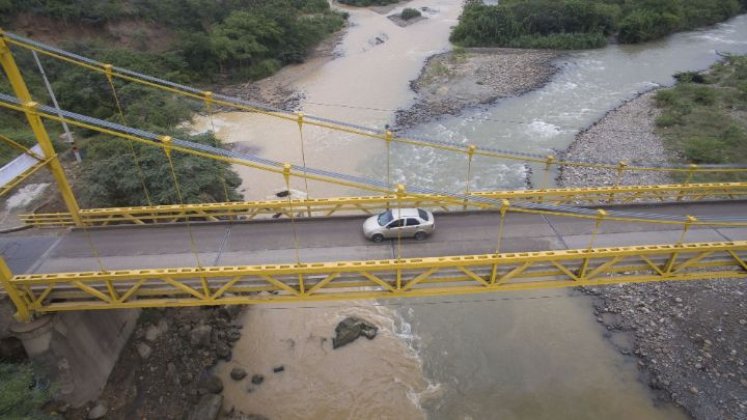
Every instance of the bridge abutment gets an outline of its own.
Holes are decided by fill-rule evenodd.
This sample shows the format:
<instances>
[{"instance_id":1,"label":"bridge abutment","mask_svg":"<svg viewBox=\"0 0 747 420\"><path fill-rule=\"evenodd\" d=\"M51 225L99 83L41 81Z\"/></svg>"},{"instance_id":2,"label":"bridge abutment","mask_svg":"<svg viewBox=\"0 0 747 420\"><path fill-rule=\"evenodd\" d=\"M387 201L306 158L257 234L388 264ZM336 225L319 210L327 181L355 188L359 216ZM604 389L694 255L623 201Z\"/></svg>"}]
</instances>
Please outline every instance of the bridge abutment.
<instances>
[{"instance_id":1,"label":"bridge abutment","mask_svg":"<svg viewBox=\"0 0 747 420\"><path fill-rule=\"evenodd\" d=\"M77 407L97 398L105 386L110 373L135 327L140 310L115 310L111 311L69 312L45 316L29 323L16 323L10 327L14 336L20 339L29 358L42 375L49 379L55 388L57 398Z\"/></svg>"}]
</instances>

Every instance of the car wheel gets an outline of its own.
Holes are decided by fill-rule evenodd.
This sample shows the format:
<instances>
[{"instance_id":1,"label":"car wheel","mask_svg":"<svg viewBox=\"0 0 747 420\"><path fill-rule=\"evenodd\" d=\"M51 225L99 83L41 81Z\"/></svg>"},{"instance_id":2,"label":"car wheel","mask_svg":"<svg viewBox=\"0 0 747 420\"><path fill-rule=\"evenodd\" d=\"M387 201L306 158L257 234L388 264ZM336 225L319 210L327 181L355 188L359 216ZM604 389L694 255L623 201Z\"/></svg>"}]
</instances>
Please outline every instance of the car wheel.
<instances>
[{"instance_id":1,"label":"car wheel","mask_svg":"<svg viewBox=\"0 0 747 420\"><path fill-rule=\"evenodd\" d=\"M424 232L420 231L415 234L414 238L419 241L424 240L427 236L428 235Z\"/></svg>"},{"instance_id":2,"label":"car wheel","mask_svg":"<svg viewBox=\"0 0 747 420\"><path fill-rule=\"evenodd\" d=\"M380 234L376 234L371 237L372 241L376 243L380 243L384 240L384 236Z\"/></svg>"}]
</instances>

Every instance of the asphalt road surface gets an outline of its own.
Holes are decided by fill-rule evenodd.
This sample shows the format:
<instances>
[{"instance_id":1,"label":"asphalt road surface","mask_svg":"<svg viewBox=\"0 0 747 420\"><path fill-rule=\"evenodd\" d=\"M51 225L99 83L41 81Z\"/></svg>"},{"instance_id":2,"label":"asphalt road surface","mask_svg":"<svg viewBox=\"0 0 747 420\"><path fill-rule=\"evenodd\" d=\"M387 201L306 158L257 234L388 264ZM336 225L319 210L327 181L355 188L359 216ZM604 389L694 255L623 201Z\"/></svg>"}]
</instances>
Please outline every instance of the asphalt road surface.
<instances>
[{"instance_id":1,"label":"asphalt road surface","mask_svg":"<svg viewBox=\"0 0 747 420\"><path fill-rule=\"evenodd\" d=\"M298 220L293 224L288 219L239 223L198 223L144 227L136 226L65 230L32 230L0 236L0 251L14 273L41 273L98 270L152 268L195 266L198 259L202 266L295 263L298 257L303 262L379 259L495 253L498 235L499 215L494 212L436 214L436 232L423 242L412 239L390 240L377 244L363 238L361 227L365 217L352 217ZM590 220L509 213L506 220L500 252L539 251L585 248L590 245L595 223ZM680 226L640 223L604 222L593 243L593 247L669 244L677 243L683 233ZM731 217L747 217L747 202L722 202L718 203L683 204L629 207L635 211L665 214ZM686 235L685 242L715 242L747 239L747 228L714 228L694 227Z\"/></svg>"}]
</instances>

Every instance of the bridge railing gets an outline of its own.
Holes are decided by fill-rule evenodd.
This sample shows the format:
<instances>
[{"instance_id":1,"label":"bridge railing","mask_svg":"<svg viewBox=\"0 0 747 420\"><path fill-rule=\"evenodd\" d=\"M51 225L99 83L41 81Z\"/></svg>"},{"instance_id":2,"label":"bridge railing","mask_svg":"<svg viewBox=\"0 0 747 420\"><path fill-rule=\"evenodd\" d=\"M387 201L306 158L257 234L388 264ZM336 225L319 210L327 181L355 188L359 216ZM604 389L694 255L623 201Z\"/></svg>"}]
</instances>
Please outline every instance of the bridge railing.
<instances>
[{"instance_id":1,"label":"bridge railing","mask_svg":"<svg viewBox=\"0 0 747 420\"><path fill-rule=\"evenodd\" d=\"M476 203L468 201L460 204L450 197L433 194L413 196L406 195L401 197L393 195L294 200L283 199L260 201L237 202L85 209L80 212L81 220L89 226L100 225L168 223L191 221L245 220L294 217L325 217L339 215L370 215L395 207L417 207L443 211L477 210L486 208L484 202ZM513 191L473 192L471 196L519 203L523 202L562 205L569 204L587 206L640 203L657 203L727 199L747 199L747 183L711 183L706 184L600 187ZM26 224L41 227L54 227L75 225L70 213L36 213L20 215L20 219Z\"/></svg>"},{"instance_id":2,"label":"bridge railing","mask_svg":"<svg viewBox=\"0 0 747 420\"><path fill-rule=\"evenodd\" d=\"M441 257L319 263L153 269L22 275L13 276L0 259L0 281L17 306L19 318L24 319L46 312L106 309L320 301L348 299L377 299L433 296L583 286L596 286L617 283L747 278L747 241L567 250L558 251L510 253Z\"/></svg>"}]
</instances>

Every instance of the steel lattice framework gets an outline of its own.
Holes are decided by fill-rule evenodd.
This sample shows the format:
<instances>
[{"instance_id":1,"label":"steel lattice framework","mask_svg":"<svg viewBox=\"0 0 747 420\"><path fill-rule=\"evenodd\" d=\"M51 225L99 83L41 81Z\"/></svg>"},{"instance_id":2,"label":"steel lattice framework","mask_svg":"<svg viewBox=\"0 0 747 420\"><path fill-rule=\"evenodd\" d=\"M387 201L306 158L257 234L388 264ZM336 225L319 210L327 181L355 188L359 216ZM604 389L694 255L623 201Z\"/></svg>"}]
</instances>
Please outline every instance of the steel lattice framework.
<instances>
[{"instance_id":1,"label":"steel lattice framework","mask_svg":"<svg viewBox=\"0 0 747 420\"><path fill-rule=\"evenodd\" d=\"M89 226L97 225L171 223L189 221L251 220L266 218L293 217L325 217L337 215L371 215L395 206L427 208L444 212L486 209L474 202L456 203L452 197L435 194L398 197L394 195L291 200L283 199L259 201L212 203L89 209L81 209L80 219ZM573 204L585 206L640 203L693 202L706 200L739 199L747 198L747 183L711 183L705 184L600 187L513 191L473 192L471 196L496 200L508 200L512 203L543 203L555 205ZM21 215L20 219L26 224L40 227L73 226L74 221L70 213L35 213Z\"/></svg>"},{"instance_id":2,"label":"steel lattice framework","mask_svg":"<svg viewBox=\"0 0 747 420\"><path fill-rule=\"evenodd\" d=\"M134 308L320 301L325 300L403 298L583 286L594 286L622 283L734 278L747 278L747 241L567 250L559 251L493 254L443 257L297 264L179 268L21 275L12 275L4 263L0 264L0 279L16 305L20 319L28 319L34 314L59 311Z\"/></svg>"}]
</instances>

